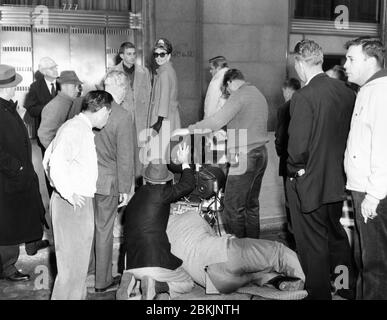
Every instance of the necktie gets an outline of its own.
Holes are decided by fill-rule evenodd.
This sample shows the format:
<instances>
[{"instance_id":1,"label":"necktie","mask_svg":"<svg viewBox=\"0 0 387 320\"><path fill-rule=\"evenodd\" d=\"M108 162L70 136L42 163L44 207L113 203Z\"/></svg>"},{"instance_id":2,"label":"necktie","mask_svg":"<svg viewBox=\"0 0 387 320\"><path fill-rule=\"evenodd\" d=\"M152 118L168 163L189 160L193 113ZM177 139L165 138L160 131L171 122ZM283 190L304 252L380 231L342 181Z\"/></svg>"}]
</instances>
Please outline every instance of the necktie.
<instances>
[{"instance_id":1,"label":"necktie","mask_svg":"<svg viewBox=\"0 0 387 320\"><path fill-rule=\"evenodd\" d=\"M51 96L54 98L56 96L56 92L54 83L51 83Z\"/></svg>"}]
</instances>

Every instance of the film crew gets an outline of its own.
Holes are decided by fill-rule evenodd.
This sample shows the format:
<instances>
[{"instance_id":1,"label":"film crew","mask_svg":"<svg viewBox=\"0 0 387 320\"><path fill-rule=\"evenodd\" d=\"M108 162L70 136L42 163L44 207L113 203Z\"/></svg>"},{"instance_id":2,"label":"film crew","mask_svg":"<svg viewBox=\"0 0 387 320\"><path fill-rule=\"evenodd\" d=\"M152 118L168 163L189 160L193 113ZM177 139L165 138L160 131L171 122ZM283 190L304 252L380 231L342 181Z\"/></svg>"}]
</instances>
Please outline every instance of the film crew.
<instances>
[{"instance_id":1,"label":"film crew","mask_svg":"<svg viewBox=\"0 0 387 320\"><path fill-rule=\"evenodd\" d=\"M224 210L222 216L227 232L235 235L239 238L259 238L260 232L259 196L263 177L266 169L268 160L266 144L269 140L267 130L268 108L266 99L256 87L246 82L242 72L236 69L231 69L225 73L223 84L231 94L223 108L210 117L190 126L186 129L177 129L172 136L182 136L193 134L199 130L208 131L216 131L227 125L228 135L227 155L231 165L226 184L224 203Z\"/></svg>"},{"instance_id":2,"label":"film crew","mask_svg":"<svg viewBox=\"0 0 387 320\"><path fill-rule=\"evenodd\" d=\"M268 284L274 284L279 289L285 291L299 291L303 289L305 277L295 252L278 242L248 238L240 239L228 235L218 236L214 230L194 209L178 215L171 215L168 225L167 232L171 245L171 251L183 261L183 267L197 283L204 287L210 286L208 282L210 281L220 293L229 294L251 283L255 283L261 286ZM307 295L299 292L294 295L303 298ZM289 298L293 297L289 294Z\"/></svg>"},{"instance_id":3,"label":"film crew","mask_svg":"<svg viewBox=\"0 0 387 320\"><path fill-rule=\"evenodd\" d=\"M94 137L93 128L102 129L106 124L110 115L113 98L110 94L104 91L91 91L85 96L82 106L81 113L62 125L54 139L47 149L43 162L44 169L54 188L54 192L52 196L50 206L51 210L57 267L58 272L55 280L51 300L78 300L85 299L87 294L86 281L89 262L94 233L94 218L93 199L97 190L98 168L98 163Z\"/></svg>"},{"instance_id":4,"label":"film crew","mask_svg":"<svg viewBox=\"0 0 387 320\"><path fill-rule=\"evenodd\" d=\"M195 180L193 172L188 164L190 151L186 144L180 145L177 155L178 161L182 164L183 172L179 183L172 185L173 175L164 164L157 159L151 161L144 172L144 178L146 185L140 187L131 200L125 210L124 243L126 254L126 269L122 276L120 287L117 293L117 300L127 300L138 282L141 282L141 294L143 300L153 300L159 294L168 292L173 297L179 294L191 291L193 287L193 281L181 266L182 261L170 252L170 245L166 231L170 210L170 204L191 193L195 187Z\"/></svg>"}]
</instances>

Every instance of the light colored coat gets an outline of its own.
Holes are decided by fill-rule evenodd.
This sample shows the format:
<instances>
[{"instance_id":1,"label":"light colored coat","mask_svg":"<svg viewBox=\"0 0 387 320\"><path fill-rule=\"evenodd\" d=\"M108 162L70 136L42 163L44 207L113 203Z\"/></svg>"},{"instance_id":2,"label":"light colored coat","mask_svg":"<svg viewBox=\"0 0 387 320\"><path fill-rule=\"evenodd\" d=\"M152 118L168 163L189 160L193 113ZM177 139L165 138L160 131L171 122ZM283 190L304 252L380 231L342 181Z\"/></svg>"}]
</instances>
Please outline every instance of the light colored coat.
<instances>
[{"instance_id":1,"label":"light colored coat","mask_svg":"<svg viewBox=\"0 0 387 320\"><path fill-rule=\"evenodd\" d=\"M218 111L225 105L226 99L222 98L222 90L221 90L225 73L230 69L228 68L222 68L214 75L208 87L208 88L204 104L204 117L205 119L210 117Z\"/></svg>"},{"instance_id":2,"label":"light colored coat","mask_svg":"<svg viewBox=\"0 0 387 320\"><path fill-rule=\"evenodd\" d=\"M347 176L347 188L353 191L364 192L380 200L384 199L387 195L387 150L386 146L387 128L387 109L386 105L387 91L387 71L383 70L373 78L374 79L365 84L358 93L352 119L351 128L348 140L344 163Z\"/></svg>"},{"instance_id":3,"label":"light colored coat","mask_svg":"<svg viewBox=\"0 0 387 320\"><path fill-rule=\"evenodd\" d=\"M179 109L177 76L171 62L168 62L158 68L155 78L152 91L152 96L148 121L148 125L149 127L156 123L159 117L164 117L165 119L170 121L170 126L171 132L176 129L181 128L181 123Z\"/></svg>"},{"instance_id":4,"label":"light colored coat","mask_svg":"<svg viewBox=\"0 0 387 320\"><path fill-rule=\"evenodd\" d=\"M38 131L38 136L41 143L45 148L49 148L48 147L55 137L59 128L70 118L70 114L74 100L76 100L66 95L61 92L59 92L57 96L46 105L43 109L41 116L41 122Z\"/></svg>"},{"instance_id":5,"label":"light colored coat","mask_svg":"<svg viewBox=\"0 0 387 320\"><path fill-rule=\"evenodd\" d=\"M148 69L140 65L136 64L135 69L133 88L129 86L126 97L124 101L121 105L124 109L130 112L135 123L137 135L138 140L139 133L146 128L147 122L147 118L150 100L151 89L151 85L150 76ZM124 72L123 61L116 66L112 67L109 71L115 70Z\"/></svg>"}]
</instances>

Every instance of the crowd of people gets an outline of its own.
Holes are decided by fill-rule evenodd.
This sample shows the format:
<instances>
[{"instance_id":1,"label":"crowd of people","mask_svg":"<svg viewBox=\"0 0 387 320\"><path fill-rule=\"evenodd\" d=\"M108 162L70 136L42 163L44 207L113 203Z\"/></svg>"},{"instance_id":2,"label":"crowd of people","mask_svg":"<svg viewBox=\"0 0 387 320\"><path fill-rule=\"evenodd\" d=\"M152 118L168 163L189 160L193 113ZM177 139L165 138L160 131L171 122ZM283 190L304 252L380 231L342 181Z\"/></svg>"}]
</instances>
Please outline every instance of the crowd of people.
<instances>
[{"instance_id":1,"label":"crowd of people","mask_svg":"<svg viewBox=\"0 0 387 320\"><path fill-rule=\"evenodd\" d=\"M93 275L96 294L117 289L117 300L172 298L192 290L195 282L205 287L210 282L220 293L230 293L252 282L261 285L270 284L281 290L307 290L308 299L331 299L338 266L346 269L344 285L336 288L336 293L348 299L387 299L384 276L387 272L385 239L387 235L387 156L383 138L387 136L387 109L382 106L387 76L384 67L384 46L379 39L364 37L348 42L345 67L336 66L325 74L323 70L324 55L321 47L314 40L302 40L294 49L295 69L300 80L288 78L282 86L285 103L278 111L275 146L280 160L279 174L283 179L286 202L288 248L279 243L260 239L260 190L268 162L268 102L258 88L248 82L240 70L230 67L225 57L219 56L208 60L212 78L204 101L204 119L183 129L178 98L178 78L171 62L173 47L169 40L162 38L156 41L151 54L157 67L155 73L136 63L136 48L130 41L121 45L119 55L122 61L108 70L102 82L84 96L80 96L81 81L74 70L58 72L57 62L47 57L41 59L38 74L26 98L25 106L30 116L36 119L38 137L50 200L50 214L47 220L39 189L39 181L32 164L31 145L28 133L12 99L22 78L10 65L0 65L0 176L0 277L8 281L28 281L31 277L16 269L20 244L24 243L28 254L33 255L50 244L43 237L44 224L52 229L57 269L51 300L86 300L88 280ZM225 167L227 174L221 216L227 235L218 236L198 213L191 211L180 216L170 216L171 204L193 192L196 182L191 152L185 136L204 135L213 156L211 165ZM112 267L114 221L120 208L124 208L124 230L122 248L124 263L121 275L113 277ZM355 217L354 247L350 246L347 235L340 221L348 190L352 193ZM170 150L163 145L184 138L178 143L174 166L169 166ZM156 148L157 152L144 152L144 148ZM180 182L173 184L175 175L180 174Z\"/></svg>"}]
</instances>

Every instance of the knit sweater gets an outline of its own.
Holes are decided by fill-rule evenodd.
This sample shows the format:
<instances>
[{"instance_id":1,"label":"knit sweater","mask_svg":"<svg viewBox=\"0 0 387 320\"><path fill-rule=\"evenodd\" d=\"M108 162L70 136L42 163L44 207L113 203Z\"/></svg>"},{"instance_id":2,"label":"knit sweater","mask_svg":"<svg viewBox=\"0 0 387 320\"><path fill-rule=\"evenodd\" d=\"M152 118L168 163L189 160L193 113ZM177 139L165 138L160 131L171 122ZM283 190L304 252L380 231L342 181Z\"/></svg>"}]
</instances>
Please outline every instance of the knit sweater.
<instances>
[{"instance_id":1,"label":"knit sweater","mask_svg":"<svg viewBox=\"0 0 387 320\"><path fill-rule=\"evenodd\" d=\"M246 83L239 88L239 89L232 93L222 109L210 117L188 127L191 133L196 133L193 131L208 129L212 131L216 131L227 125L228 141L228 149L229 153L248 152L253 149L264 145L269 142L267 129L268 113L268 105L266 99L256 87L250 84Z\"/></svg>"}]
</instances>

